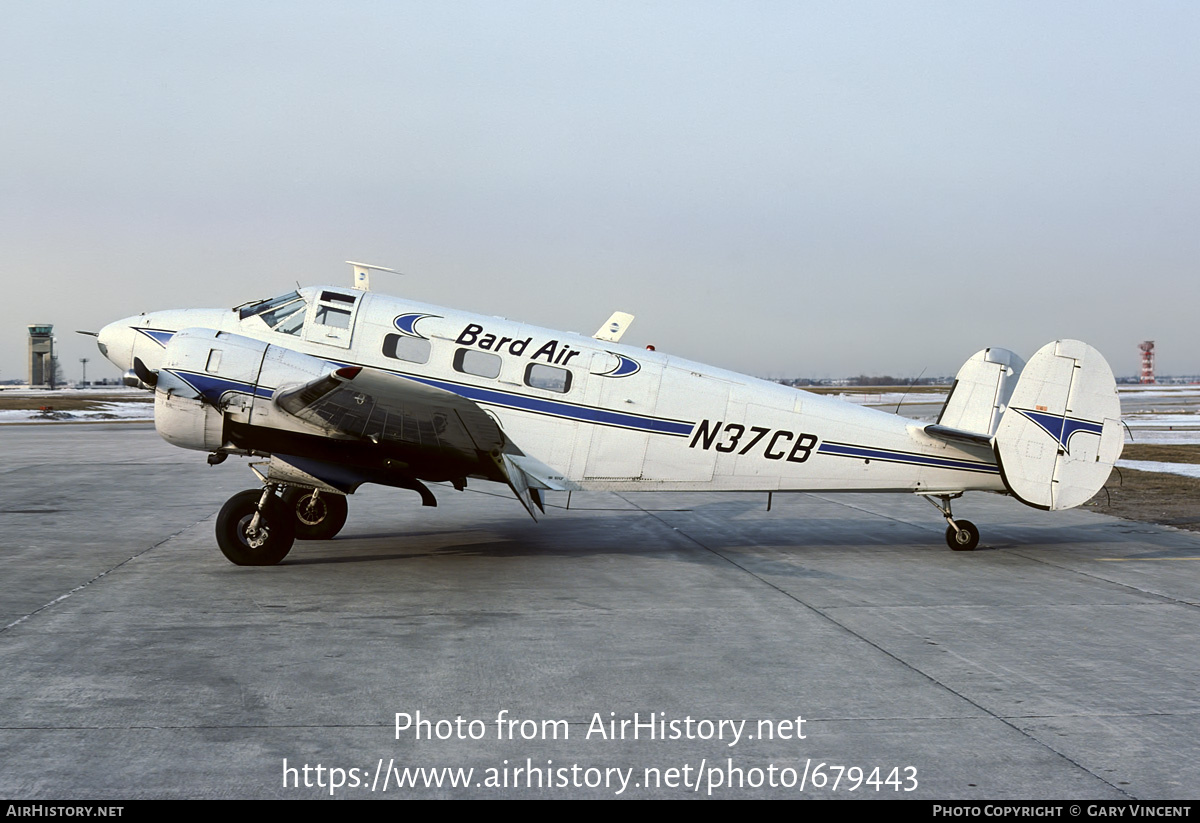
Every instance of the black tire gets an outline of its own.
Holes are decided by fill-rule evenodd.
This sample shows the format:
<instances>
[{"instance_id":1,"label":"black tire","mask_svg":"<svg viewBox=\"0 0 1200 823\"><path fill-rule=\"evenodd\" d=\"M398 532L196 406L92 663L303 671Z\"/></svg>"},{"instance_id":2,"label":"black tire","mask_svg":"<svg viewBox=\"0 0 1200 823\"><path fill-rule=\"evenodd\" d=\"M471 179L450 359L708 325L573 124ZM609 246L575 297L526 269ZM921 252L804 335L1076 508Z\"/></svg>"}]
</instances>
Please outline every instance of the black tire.
<instances>
[{"instance_id":1,"label":"black tire","mask_svg":"<svg viewBox=\"0 0 1200 823\"><path fill-rule=\"evenodd\" d=\"M949 547L955 551L973 551L977 546L980 539L980 534L978 529L974 524L966 520L958 519L954 522L960 527L958 532L951 526L947 526L946 541Z\"/></svg>"},{"instance_id":2,"label":"black tire","mask_svg":"<svg viewBox=\"0 0 1200 823\"><path fill-rule=\"evenodd\" d=\"M247 528L252 521L262 494L262 489L253 489L238 493L228 500L217 516L216 536L219 547L228 560L238 566L266 566L278 564L289 552L295 540L295 519L291 511L280 498L271 495L259 519L259 528L254 536L247 534Z\"/></svg>"},{"instance_id":3,"label":"black tire","mask_svg":"<svg viewBox=\"0 0 1200 823\"><path fill-rule=\"evenodd\" d=\"M312 490L298 487L288 487L283 494L283 501L295 514L295 535L298 540L328 540L336 536L345 525L348 515L348 505L345 495L326 492L319 494L314 502Z\"/></svg>"}]
</instances>

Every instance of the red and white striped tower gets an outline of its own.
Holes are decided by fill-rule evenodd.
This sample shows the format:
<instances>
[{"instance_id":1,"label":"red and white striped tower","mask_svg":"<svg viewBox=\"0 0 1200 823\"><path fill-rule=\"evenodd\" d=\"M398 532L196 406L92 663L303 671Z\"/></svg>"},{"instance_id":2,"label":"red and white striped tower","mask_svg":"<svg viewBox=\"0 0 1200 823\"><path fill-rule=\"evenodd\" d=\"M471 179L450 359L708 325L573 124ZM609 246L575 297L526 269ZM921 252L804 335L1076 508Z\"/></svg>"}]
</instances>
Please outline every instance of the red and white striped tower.
<instances>
[{"instance_id":1,"label":"red and white striped tower","mask_svg":"<svg viewBox=\"0 0 1200 823\"><path fill-rule=\"evenodd\" d=\"M1138 345L1142 353L1141 360L1141 368L1140 383L1145 384L1152 384L1156 383L1154 371L1154 341L1144 341Z\"/></svg>"}]
</instances>

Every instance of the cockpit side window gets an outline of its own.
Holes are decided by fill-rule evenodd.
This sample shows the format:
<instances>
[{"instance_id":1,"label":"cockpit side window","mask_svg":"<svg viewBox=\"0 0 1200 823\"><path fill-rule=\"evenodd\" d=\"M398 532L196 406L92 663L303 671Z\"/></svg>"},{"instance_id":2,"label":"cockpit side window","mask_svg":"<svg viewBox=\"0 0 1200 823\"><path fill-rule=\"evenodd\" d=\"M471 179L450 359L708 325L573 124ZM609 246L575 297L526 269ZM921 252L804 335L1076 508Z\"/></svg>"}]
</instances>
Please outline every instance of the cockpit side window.
<instances>
[{"instance_id":1,"label":"cockpit side window","mask_svg":"<svg viewBox=\"0 0 1200 823\"><path fill-rule=\"evenodd\" d=\"M237 307L240 319L245 319L252 316L262 314L270 311L286 303L296 300L302 299L297 291L292 292L267 300L258 301L241 307Z\"/></svg>"},{"instance_id":2,"label":"cockpit side window","mask_svg":"<svg viewBox=\"0 0 1200 823\"><path fill-rule=\"evenodd\" d=\"M315 321L318 323L340 329L350 329L351 311L332 306L318 305Z\"/></svg>"},{"instance_id":3,"label":"cockpit side window","mask_svg":"<svg viewBox=\"0 0 1200 823\"><path fill-rule=\"evenodd\" d=\"M323 290L313 293L314 300L308 322L301 333L309 342L349 349L352 340L355 318L364 302L362 292L345 293L331 290Z\"/></svg>"},{"instance_id":4,"label":"cockpit side window","mask_svg":"<svg viewBox=\"0 0 1200 823\"><path fill-rule=\"evenodd\" d=\"M307 306L303 300L297 300L283 305L272 311L262 315L262 319L275 331L291 335L298 335L303 325Z\"/></svg>"},{"instance_id":5,"label":"cockpit side window","mask_svg":"<svg viewBox=\"0 0 1200 823\"><path fill-rule=\"evenodd\" d=\"M299 336L306 315L307 303L296 291L245 307L239 310L239 314L242 319L258 315L268 327L277 332L295 336Z\"/></svg>"}]
</instances>

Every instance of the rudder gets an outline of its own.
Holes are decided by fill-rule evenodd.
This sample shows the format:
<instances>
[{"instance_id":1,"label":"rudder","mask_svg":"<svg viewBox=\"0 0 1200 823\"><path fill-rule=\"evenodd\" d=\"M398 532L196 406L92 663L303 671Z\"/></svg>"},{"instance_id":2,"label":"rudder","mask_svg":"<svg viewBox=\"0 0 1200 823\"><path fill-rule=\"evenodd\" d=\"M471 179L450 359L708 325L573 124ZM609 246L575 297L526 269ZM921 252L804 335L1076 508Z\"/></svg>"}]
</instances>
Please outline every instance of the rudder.
<instances>
[{"instance_id":1,"label":"rudder","mask_svg":"<svg viewBox=\"0 0 1200 823\"><path fill-rule=\"evenodd\" d=\"M1025 365L995 434L994 447L1004 484L1016 498L1027 505L1050 510L1072 508L1088 500L1104 485L1123 447L1119 403L1114 376L1103 356L1088 344L1075 340L1059 340L1043 346Z\"/></svg>"}]
</instances>

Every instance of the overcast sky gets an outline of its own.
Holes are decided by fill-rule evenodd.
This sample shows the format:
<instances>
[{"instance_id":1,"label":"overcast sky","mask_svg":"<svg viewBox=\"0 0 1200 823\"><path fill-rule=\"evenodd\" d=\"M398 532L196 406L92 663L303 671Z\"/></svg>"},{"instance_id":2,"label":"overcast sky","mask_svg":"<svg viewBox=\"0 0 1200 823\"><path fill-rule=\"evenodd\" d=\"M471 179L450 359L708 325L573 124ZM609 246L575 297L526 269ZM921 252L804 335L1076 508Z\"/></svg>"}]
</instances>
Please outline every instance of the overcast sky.
<instances>
[{"instance_id":1,"label":"overcast sky","mask_svg":"<svg viewBox=\"0 0 1200 823\"><path fill-rule=\"evenodd\" d=\"M978 348L1003 345L1026 357L1050 339L1076 336L1099 347L1119 375L1136 372L1139 340L1157 340L1160 372L1200 374L1200 287L1200 4L1077 2L488 2L9 2L0 33L0 379L25 376L26 324L53 322L68 378L79 379L79 357L90 356L89 376L117 376L87 339L72 334L145 309L232 305L306 284L351 282L347 258L402 269L405 278L374 277L375 290L590 334L615 308L638 315L626 341L757 375L950 374Z\"/></svg>"}]
</instances>

